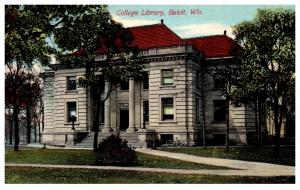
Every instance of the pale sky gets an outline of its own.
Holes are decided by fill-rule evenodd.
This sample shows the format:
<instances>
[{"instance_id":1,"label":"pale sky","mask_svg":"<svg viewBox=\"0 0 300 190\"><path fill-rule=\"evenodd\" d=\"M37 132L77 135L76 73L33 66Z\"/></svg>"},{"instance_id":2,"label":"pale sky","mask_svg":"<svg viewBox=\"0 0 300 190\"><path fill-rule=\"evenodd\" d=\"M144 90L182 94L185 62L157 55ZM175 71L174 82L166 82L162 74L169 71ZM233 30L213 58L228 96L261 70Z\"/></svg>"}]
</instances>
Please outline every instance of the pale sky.
<instances>
[{"instance_id":1,"label":"pale sky","mask_svg":"<svg viewBox=\"0 0 300 190\"><path fill-rule=\"evenodd\" d=\"M289 5L285 6L279 5L275 6L269 5L211 5L207 6L201 5L188 5L186 6L178 5L109 5L108 8L111 14L115 20L122 23L126 27L152 24L159 23L161 19L164 19L164 23L175 32L175 33L184 38L210 35L223 34L223 30L227 30L227 34L233 38L231 25L232 26L246 20L251 20L254 18L258 8L286 8L295 10L295 6ZM141 15L143 10L158 11L163 11L165 15ZM169 15L170 9L177 10L185 10L185 15ZM139 14L132 16L123 15L125 11L130 12L136 11ZM201 11L201 14L191 14L192 9L197 9Z\"/></svg>"}]
</instances>

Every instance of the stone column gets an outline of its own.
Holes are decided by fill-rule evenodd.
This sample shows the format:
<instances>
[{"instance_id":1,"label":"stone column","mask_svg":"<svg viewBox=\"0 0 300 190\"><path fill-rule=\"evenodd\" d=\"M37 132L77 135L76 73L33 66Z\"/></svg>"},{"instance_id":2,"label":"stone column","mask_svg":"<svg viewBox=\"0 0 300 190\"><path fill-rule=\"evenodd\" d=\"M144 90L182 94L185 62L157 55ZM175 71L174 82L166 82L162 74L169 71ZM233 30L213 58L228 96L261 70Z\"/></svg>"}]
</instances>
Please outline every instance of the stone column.
<instances>
[{"instance_id":1,"label":"stone column","mask_svg":"<svg viewBox=\"0 0 300 190\"><path fill-rule=\"evenodd\" d=\"M132 132L134 132L136 130L135 123L135 91L134 93L135 89L135 82L133 78L132 77L129 81L129 126L127 130L127 131Z\"/></svg>"},{"instance_id":2,"label":"stone column","mask_svg":"<svg viewBox=\"0 0 300 190\"><path fill-rule=\"evenodd\" d=\"M111 100L110 95L106 100L104 104L105 105L104 112L105 121L104 122L104 127L102 131L103 132L108 132L112 131L110 117L111 107L110 102ZM110 88L110 84L107 80L105 83L105 98L106 98L108 93L109 93Z\"/></svg>"}]
</instances>

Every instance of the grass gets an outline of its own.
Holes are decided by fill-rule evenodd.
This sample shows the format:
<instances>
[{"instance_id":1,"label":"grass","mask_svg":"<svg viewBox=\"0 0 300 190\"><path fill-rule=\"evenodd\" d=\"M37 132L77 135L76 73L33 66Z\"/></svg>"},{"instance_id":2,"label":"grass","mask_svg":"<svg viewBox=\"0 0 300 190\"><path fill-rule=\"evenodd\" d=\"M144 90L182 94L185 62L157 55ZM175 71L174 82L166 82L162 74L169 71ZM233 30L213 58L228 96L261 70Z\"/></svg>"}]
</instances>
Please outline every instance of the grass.
<instances>
[{"instance_id":1,"label":"grass","mask_svg":"<svg viewBox=\"0 0 300 190\"><path fill-rule=\"evenodd\" d=\"M291 147L285 146L287 147L281 147L280 152L280 157L275 159L273 152L273 147L231 147L229 153L225 152L225 147L207 147L206 150L201 147L193 147L173 148L161 148L160 150L168 151L172 152L189 154L199 156L210 157L221 158L241 160L252 161L264 162L271 163L288 165L295 166L295 147Z\"/></svg>"},{"instance_id":2,"label":"grass","mask_svg":"<svg viewBox=\"0 0 300 190\"><path fill-rule=\"evenodd\" d=\"M146 154L138 153L138 162L137 166L143 167L156 168L160 168L179 169L189 169L193 170L204 169L232 169L232 168L216 166L199 164L195 163L187 162L174 159L167 158L165 157L155 156Z\"/></svg>"},{"instance_id":3,"label":"grass","mask_svg":"<svg viewBox=\"0 0 300 190\"><path fill-rule=\"evenodd\" d=\"M102 170L80 169L50 169L46 168L6 167L5 172L5 183L27 183L31 184L36 183L49 183L47 184L58 183L60 184L67 183L71 184L76 183L90 183L116 183L120 184L127 183L135 183L133 184L142 183L189 183L295 183L295 176L287 177L289 176L277 177L253 177L231 176L222 176L200 175L188 175L172 174L156 173L152 173L129 171L120 171Z\"/></svg>"},{"instance_id":4,"label":"grass","mask_svg":"<svg viewBox=\"0 0 300 190\"><path fill-rule=\"evenodd\" d=\"M5 156L5 163L17 163L22 164L26 163L31 164L47 164L70 165L95 165L95 156L92 150L69 150L47 149L35 149L31 150L21 150L17 152L10 150L6 151ZM228 169L230 168L216 166L206 165L188 162L162 157L145 154L137 153L138 161L134 166L141 167L158 168L181 169Z\"/></svg>"}]
</instances>

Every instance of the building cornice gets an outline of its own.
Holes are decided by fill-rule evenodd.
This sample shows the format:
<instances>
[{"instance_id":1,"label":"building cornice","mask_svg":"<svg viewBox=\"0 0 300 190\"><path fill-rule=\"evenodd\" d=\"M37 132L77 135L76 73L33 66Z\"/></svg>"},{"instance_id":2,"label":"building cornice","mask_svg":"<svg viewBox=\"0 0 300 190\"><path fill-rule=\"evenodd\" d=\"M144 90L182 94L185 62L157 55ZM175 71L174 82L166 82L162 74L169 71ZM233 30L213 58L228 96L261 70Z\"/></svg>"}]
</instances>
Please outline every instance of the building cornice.
<instances>
[{"instance_id":1,"label":"building cornice","mask_svg":"<svg viewBox=\"0 0 300 190\"><path fill-rule=\"evenodd\" d=\"M230 65L228 64L232 65L236 64L236 60L235 62L236 58L234 57L228 57L224 58L223 56L223 58L213 59L205 59L205 62L207 66L213 66L226 65Z\"/></svg>"},{"instance_id":2,"label":"building cornice","mask_svg":"<svg viewBox=\"0 0 300 190\"><path fill-rule=\"evenodd\" d=\"M202 59L201 55L200 55L196 53L187 52L184 52L180 53L173 53L167 54L153 55L141 56L141 58L143 58L146 63L153 62L171 61L178 60L184 60L189 58L193 60L198 62ZM53 64L49 66L49 67L55 71L57 70L76 69L85 68L85 65L83 64L77 63L79 64L69 64L69 65L59 63L61 64ZM113 63L119 63L121 66L122 64L122 59L115 59L110 61ZM104 63L105 61L106 60L102 60L100 61L96 61L96 67L101 67L101 63Z\"/></svg>"},{"instance_id":3,"label":"building cornice","mask_svg":"<svg viewBox=\"0 0 300 190\"><path fill-rule=\"evenodd\" d=\"M44 72L41 74L41 77L45 79L48 78L53 78L55 74L55 72L51 70L48 70Z\"/></svg>"}]
</instances>

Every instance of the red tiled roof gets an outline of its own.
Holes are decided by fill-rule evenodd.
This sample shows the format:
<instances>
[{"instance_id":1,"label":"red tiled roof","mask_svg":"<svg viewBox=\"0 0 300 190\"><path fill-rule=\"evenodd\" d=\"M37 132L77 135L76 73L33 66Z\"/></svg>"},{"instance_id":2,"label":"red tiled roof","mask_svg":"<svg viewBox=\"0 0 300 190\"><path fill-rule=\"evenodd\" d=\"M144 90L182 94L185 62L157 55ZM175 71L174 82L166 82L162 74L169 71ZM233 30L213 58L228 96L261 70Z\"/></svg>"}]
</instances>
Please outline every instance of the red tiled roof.
<instances>
[{"instance_id":1,"label":"red tiled roof","mask_svg":"<svg viewBox=\"0 0 300 190\"><path fill-rule=\"evenodd\" d=\"M217 36L212 36L193 38L185 39L185 41L189 44L193 45L197 50L203 53L205 58L206 58L227 57L237 55L240 49L240 46L232 39L226 35L215 35Z\"/></svg>"},{"instance_id":2,"label":"red tiled roof","mask_svg":"<svg viewBox=\"0 0 300 190\"><path fill-rule=\"evenodd\" d=\"M233 56L236 55L240 48L240 47L234 40L229 37L225 35L218 35L212 36L182 39L164 24L155 24L153 25L149 25L139 26L127 28L131 33L133 37L133 40L131 44L132 47L136 47L140 50L144 50L157 47L164 47L178 45L189 44L199 51L203 54L205 58L212 58ZM107 52L105 47L102 47L98 49L99 54ZM117 46L121 46L121 41L115 42Z\"/></svg>"},{"instance_id":3,"label":"red tiled roof","mask_svg":"<svg viewBox=\"0 0 300 190\"><path fill-rule=\"evenodd\" d=\"M142 50L157 47L170 46L184 44L185 42L164 24L155 24L153 25L141 26L128 28L129 30L133 35L134 39L132 43L132 45L134 45L138 47L138 49Z\"/></svg>"}]
</instances>

